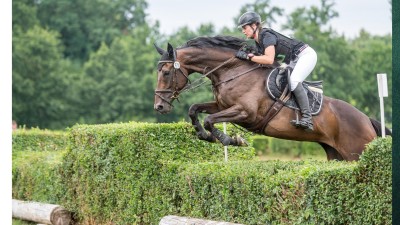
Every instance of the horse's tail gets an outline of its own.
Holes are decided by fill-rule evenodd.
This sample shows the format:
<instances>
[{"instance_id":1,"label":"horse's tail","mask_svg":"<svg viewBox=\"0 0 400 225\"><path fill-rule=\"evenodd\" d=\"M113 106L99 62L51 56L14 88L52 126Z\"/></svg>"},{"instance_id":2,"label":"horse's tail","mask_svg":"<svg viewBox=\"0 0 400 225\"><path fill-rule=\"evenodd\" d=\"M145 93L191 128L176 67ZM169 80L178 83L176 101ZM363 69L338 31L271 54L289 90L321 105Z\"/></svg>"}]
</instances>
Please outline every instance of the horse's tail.
<instances>
[{"instance_id":1,"label":"horse's tail","mask_svg":"<svg viewBox=\"0 0 400 225\"><path fill-rule=\"evenodd\" d=\"M370 118L370 120L376 133L379 137L382 137L382 133L381 124L380 122L374 119ZM385 127L385 133L386 135L390 135L391 137L392 133L389 129Z\"/></svg>"}]
</instances>

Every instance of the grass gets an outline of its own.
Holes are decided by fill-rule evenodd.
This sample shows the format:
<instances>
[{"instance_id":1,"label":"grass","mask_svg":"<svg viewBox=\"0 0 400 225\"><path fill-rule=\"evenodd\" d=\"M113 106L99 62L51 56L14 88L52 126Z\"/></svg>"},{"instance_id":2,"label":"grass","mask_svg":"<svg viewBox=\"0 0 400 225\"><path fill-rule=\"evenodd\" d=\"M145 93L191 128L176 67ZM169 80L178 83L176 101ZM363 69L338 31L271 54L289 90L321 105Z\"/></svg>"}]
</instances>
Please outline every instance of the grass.
<instances>
[{"instance_id":1,"label":"grass","mask_svg":"<svg viewBox=\"0 0 400 225\"><path fill-rule=\"evenodd\" d=\"M35 225L38 223L27 221L21 220L13 218L12 221L12 225L31 225L35 224Z\"/></svg>"}]
</instances>

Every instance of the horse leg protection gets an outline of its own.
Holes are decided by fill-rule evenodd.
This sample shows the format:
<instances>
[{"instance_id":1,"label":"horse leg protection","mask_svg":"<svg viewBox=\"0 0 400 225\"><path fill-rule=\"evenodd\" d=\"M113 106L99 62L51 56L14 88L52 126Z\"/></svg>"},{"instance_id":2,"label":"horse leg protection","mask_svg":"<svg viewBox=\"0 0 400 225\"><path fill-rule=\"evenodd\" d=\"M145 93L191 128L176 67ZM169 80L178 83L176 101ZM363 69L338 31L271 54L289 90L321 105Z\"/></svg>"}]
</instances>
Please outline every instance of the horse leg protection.
<instances>
[{"instance_id":1,"label":"horse leg protection","mask_svg":"<svg viewBox=\"0 0 400 225\"><path fill-rule=\"evenodd\" d=\"M212 135L218 139L224 146L229 146L227 145L233 144L234 140L230 137L222 132L216 128L213 128L211 134L212 132Z\"/></svg>"},{"instance_id":2,"label":"horse leg protection","mask_svg":"<svg viewBox=\"0 0 400 225\"><path fill-rule=\"evenodd\" d=\"M216 142L216 138L212 135L206 131L205 130L201 125L198 119L194 119L196 120L192 121L192 125L193 125L196 131L196 134L200 140L204 140L210 142Z\"/></svg>"}]
</instances>

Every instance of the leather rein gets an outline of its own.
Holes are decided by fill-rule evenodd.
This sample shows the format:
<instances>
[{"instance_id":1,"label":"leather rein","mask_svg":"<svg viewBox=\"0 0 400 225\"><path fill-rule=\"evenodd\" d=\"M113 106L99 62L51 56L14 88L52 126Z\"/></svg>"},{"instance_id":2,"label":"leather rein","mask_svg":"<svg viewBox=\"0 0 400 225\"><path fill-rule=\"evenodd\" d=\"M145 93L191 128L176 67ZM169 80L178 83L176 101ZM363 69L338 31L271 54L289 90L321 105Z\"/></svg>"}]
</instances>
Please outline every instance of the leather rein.
<instances>
[{"instance_id":1,"label":"leather rein","mask_svg":"<svg viewBox=\"0 0 400 225\"><path fill-rule=\"evenodd\" d=\"M159 97L168 104L173 107L172 101L175 99L179 100L179 95L183 92L191 90L196 88L200 86L206 82L202 82L201 84L191 88L191 82L187 75L182 70L178 61L168 60L162 60L157 63L174 63L172 80L173 84L172 90L171 88L165 89L155 89L155 95ZM237 57L233 56L216 67L208 72L204 74L193 82L194 83L209 76L211 74L236 58ZM226 83L246 74L263 66L258 64L254 67L226 80L213 84L214 88L218 86L223 83ZM178 70L186 79L185 86L180 90L178 90ZM173 93L169 100L161 95L160 93ZM204 71L208 68L206 67Z\"/></svg>"}]
</instances>

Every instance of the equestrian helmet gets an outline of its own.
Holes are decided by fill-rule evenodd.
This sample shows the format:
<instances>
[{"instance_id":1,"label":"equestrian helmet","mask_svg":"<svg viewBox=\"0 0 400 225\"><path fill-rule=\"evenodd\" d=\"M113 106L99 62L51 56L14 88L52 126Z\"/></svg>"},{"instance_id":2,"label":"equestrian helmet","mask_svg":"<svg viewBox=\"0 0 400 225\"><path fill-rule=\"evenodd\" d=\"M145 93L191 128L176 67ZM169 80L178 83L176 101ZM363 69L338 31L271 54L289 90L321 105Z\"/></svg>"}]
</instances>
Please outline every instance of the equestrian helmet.
<instances>
[{"instance_id":1,"label":"equestrian helmet","mask_svg":"<svg viewBox=\"0 0 400 225\"><path fill-rule=\"evenodd\" d=\"M238 23L238 28L241 28L246 25L254 23L261 23L261 19L260 15L254 12L246 12L239 18Z\"/></svg>"}]
</instances>

